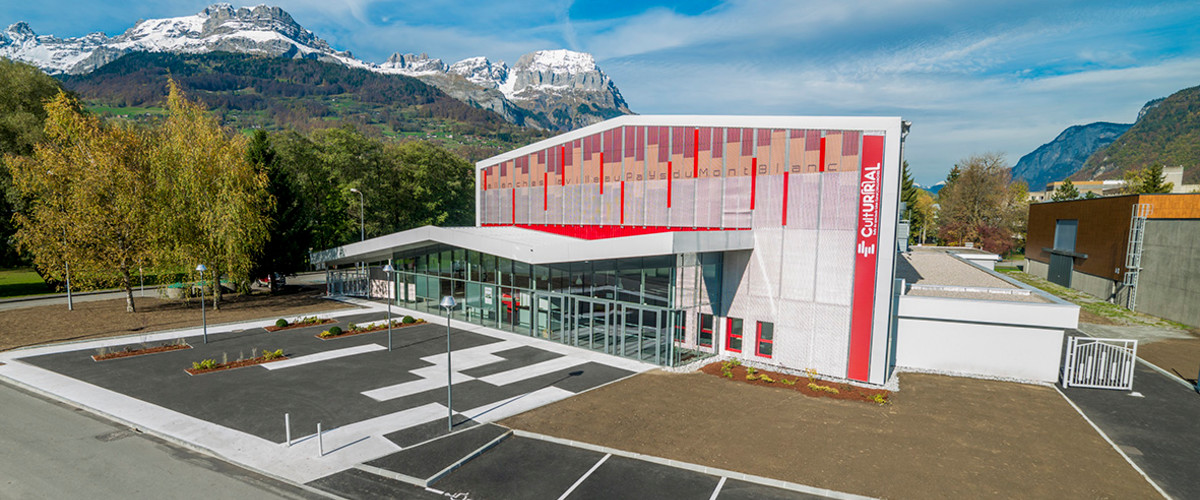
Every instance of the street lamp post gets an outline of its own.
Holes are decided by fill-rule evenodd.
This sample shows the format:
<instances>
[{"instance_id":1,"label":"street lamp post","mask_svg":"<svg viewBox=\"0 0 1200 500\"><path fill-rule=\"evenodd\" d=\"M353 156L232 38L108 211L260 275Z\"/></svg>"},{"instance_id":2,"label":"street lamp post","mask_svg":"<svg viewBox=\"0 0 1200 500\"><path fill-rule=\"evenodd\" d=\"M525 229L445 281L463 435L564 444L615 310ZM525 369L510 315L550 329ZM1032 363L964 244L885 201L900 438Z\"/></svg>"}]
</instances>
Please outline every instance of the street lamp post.
<instances>
[{"instance_id":1,"label":"street lamp post","mask_svg":"<svg viewBox=\"0 0 1200 500\"><path fill-rule=\"evenodd\" d=\"M450 311L456 306L456 302L453 296L444 296L439 304L446 309L447 319L447 395L448 421L448 432L452 431L453 422L452 397L452 385L451 354L450 331Z\"/></svg>"},{"instance_id":2,"label":"street lamp post","mask_svg":"<svg viewBox=\"0 0 1200 500\"><path fill-rule=\"evenodd\" d=\"M387 304L387 314L388 336L388 350L392 351L392 321L391 316L392 294L389 292L385 297ZM384 266L383 271L386 273L390 287L394 288L394 283L392 279L392 273L394 270L390 263Z\"/></svg>"},{"instance_id":3,"label":"street lamp post","mask_svg":"<svg viewBox=\"0 0 1200 500\"><path fill-rule=\"evenodd\" d=\"M203 275L206 270L206 266L204 264L200 264L194 269L200 273L201 281L201 287L200 285L201 292L202 306L203 342L207 345L207 330L206 315L204 294L203 285Z\"/></svg>"}]
</instances>

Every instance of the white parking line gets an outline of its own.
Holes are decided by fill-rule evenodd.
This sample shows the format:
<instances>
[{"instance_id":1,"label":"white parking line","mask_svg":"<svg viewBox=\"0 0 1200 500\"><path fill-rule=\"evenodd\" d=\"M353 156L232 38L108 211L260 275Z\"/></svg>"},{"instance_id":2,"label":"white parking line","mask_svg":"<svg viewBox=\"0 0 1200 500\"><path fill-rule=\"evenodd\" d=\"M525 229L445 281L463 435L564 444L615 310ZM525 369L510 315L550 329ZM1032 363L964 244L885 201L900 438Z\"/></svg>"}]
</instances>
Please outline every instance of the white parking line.
<instances>
[{"instance_id":1,"label":"white parking line","mask_svg":"<svg viewBox=\"0 0 1200 500\"><path fill-rule=\"evenodd\" d=\"M564 500L584 481L597 469L612 455L610 454L606 454L571 486L568 490L561 495L558 500Z\"/></svg>"},{"instance_id":2,"label":"white parking line","mask_svg":"<svg viewBox=\"0 0 1200 500\"><path fill-rule=\"evenodd\" d=\"M366 344L366 345L334 350L303 356L288 360L262 364L261 366L269 370L274 370L287 368L349 356L382 350L387 348L377 344Z\"/></svg>"},{"instance_id":3,"label":"white parking line","mask_svg":"<svg viewBox=\"0 0 1200 500\"><path fill-rule=\"evenodd\" d=\"M584 364L588 361L569 356L565 356L487 376L478 379L493 385L502 386Z\"/></svg>"},{"instance_id":4,"label":"white parking line","mask_svg":"<svg viewBox=\"0 0 1200 500\"><path fill-rule=\"evenodd\" d=\"M726 481L727 477L722 476L719 481L710 497L710 500L716 500L721 492L722 488Z\"/></svg>"}]
</instances>

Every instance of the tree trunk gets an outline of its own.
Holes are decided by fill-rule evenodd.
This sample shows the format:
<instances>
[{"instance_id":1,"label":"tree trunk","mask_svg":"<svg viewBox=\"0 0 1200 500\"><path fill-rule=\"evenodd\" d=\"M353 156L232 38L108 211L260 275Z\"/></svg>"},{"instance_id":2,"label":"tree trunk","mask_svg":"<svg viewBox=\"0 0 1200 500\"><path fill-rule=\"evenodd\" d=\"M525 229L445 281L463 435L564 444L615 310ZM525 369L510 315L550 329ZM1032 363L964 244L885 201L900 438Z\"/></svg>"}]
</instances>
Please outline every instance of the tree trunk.
<instances>
[{"instance_id":1,"label":"tree trunk","mask_svg":"<svg viewBox=\"0 0 1200 500\"><path fill-rule=\"evenodd\" d=\"M221 297L222 297L222 292L220 282L220 270L219 266L214 264L212 271L212 280L213 300L212 307L214 311L218 311Z\"/></svg>"},{"instance_id":2,"label":"tree trunk","mask_svg":"<svg viewBox=\"0 0 1200 500\"><path fill-rule=\"evenodd\" d=\"M126 309L129 314L135 312L135 306L133 297L132 282L128 267L123 266L121 270L123 286L126 293Z\"/></svg>"}]
</instances>

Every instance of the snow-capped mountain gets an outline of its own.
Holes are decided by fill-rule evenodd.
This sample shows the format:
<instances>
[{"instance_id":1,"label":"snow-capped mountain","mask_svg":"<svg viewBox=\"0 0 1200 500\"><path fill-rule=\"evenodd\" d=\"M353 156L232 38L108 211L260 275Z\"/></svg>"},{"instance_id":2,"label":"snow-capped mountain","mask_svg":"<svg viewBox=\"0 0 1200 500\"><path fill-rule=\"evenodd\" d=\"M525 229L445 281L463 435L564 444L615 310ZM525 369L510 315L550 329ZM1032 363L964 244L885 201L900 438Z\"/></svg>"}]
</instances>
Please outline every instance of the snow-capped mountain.
<instances>
[{"instance_id":1,"label":"snow-capped mountain","mask_svg":"<svg viewBox=\"0 0 1200 500\"><path fill-rule=\"evenodd\" d=\"M355 59L349 52L334 50L328 43L297 23L285 10L264 5L236 8L228 4L213 4L196 15L138 21L130 30L111 38L100 32L69 39L38 35L24 22L16 23L0 34L0 56L31 63L52 74L80 74L89 72L130 52L200 53L218 51L321 60L382 73L411 76L435 86L459 100L497 112L513 123L552 129L570 129L631 112L613 81L596 66L593 55L565 50L539 51L522 56L511 69L503 62L492 63L485 57L468 58L450 65L424 54L395 54L380 64Z\"/></svg>"}]
</instances>

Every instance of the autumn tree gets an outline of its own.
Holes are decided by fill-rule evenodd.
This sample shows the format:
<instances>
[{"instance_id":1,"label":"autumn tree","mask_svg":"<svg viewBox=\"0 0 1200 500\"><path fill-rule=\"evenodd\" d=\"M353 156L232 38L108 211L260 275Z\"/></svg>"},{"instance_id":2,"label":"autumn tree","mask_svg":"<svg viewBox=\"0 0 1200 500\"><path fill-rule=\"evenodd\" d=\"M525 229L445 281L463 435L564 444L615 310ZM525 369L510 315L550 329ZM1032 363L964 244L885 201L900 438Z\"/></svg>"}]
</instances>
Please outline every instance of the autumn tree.
<instances>
[{"instance_id":1,"label":"autumn tree","mask_svg":"<svg viewBox=\"0 0 1200 500\"><path fill-rule=\"evenodd\" d=\"M1070 179L1066 179L1060 184L1056 188L1052 194L1051 199L1053 201L1065 201L1074 200L1080 198L1080 193L1075 187Z\"/></svg>"},{"instance_id":2,"label":"autumn tree","mask_svg":"<svg viewBox=\"0 0 1200 500\"><path fill-rule=\"evenodd\" d=\"M35 146L31 157L9 157L7 162L16 192L31 200L29 206L14 217L18 245L33 256L35 265L53 279L63 280L69 266L72 280L86 285L109 281L115 271L126 294L126 310L134 313L131 270L152 253L151 218L154 204L146 202L155 182L148 154L153 142L142 130L121 126L105 126L94 116L81 114L78 101L60 92L46 107L45 140Z\"/></svg>"},{"instance_id":3,"label":"autumn tree","mask_svg":"<svg viewBox=\"0 0 1200 500\"><path fill-rule=\"evenodd\" d=\"M173 263L190 269L204 263L213 276L213 307L218 310L222 295L220 278L226 276L237 284L248 284L254 261L267 239L268 219L265 214L273 201L267 191L267 174L247 159L247 138L225 129L198 103L188 100L175 82L170 79L167 103L168 115L160 130L154 155L155 174L161 181L155 198L163 209L156 211L158 226L162 228L156 248L158 261Z\"/></svg>"},{"instance_id":4,"label":"autumn tree","mask_svg":"<svg viewBox=\"0 0 1200 500\"><path fill-rule=\"evenodd\" d=\"M944 240L955 242L972 242L990 251L1003 254L1017 245L1024 233L1028 202L1028 188L1023 182L1013 182L1003 156L998 153L970 156L957 164L952 172L956 175L939 193L940 211L939 215L940 235Z\"/></svg>"}]
</instances>

